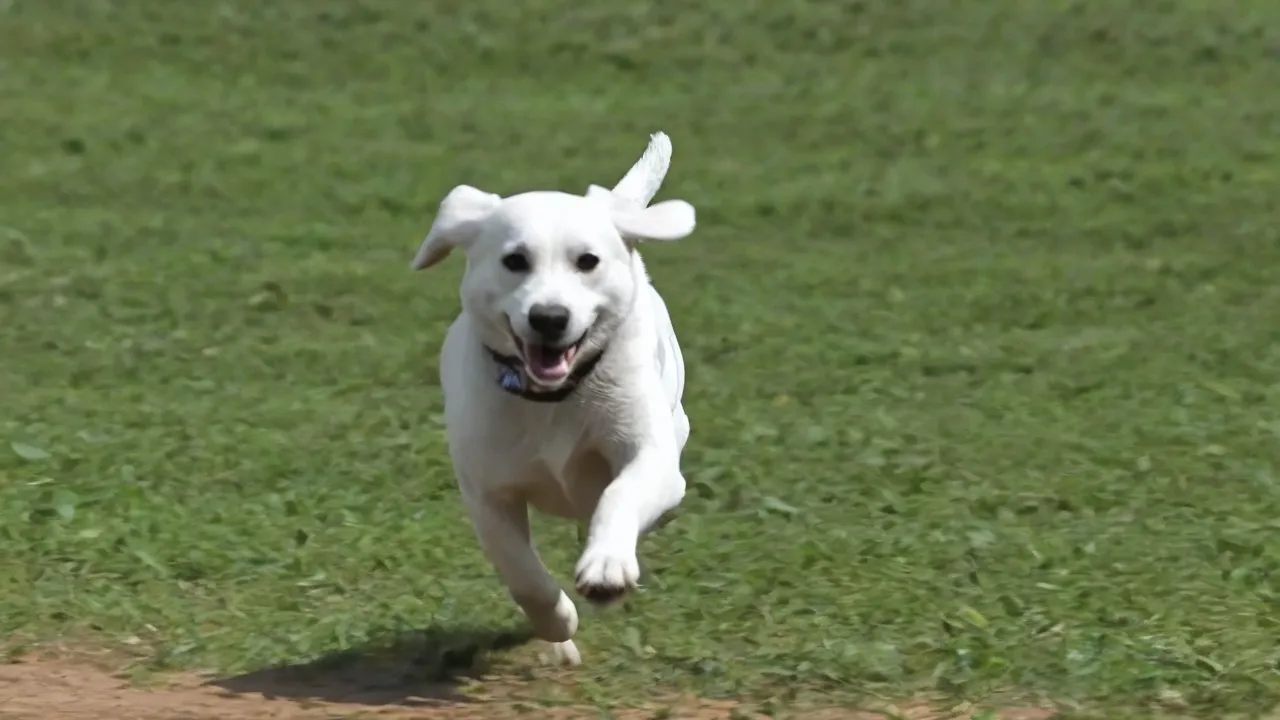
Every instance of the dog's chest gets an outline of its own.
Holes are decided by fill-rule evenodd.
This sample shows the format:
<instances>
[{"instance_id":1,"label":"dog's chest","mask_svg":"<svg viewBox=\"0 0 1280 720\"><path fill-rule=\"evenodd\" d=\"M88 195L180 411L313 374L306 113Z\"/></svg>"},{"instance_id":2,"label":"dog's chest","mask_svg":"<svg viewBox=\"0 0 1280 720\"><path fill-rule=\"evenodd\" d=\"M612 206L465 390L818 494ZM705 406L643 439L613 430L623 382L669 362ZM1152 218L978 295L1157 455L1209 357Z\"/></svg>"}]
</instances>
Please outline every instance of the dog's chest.
<instances>
[{"instance_id":1,"label":"dog's chest","mask_svg":"<svg viewBox=\"0 0 1280 720\"><path fill-rule=\"evenodd\" d=\"M512 488L537 510L545 514L576 519L589 518L599 497L611 478L611 470L602 453L595 447L589 427L582 423L556 422L543 427L527 428L517 445L518 450L509 456Z\"/></svg>"},{"instance_id":2,"label":"dog's chest","mask_svg":"<svg viewBox=\"0 0 1280 720\"><path fill-rule=\"evenodd\" d=\"M538 480L547 473L560 480L571 474L579 456L594 444L590 424L569 408L532 404L519 400L506 400L491 415L495 420L484 425L482 430L469 434L465 441L468 447L467 457L485 466L484 476L506 478L508 482L522 485Z\"/></svg>"},{"instance_id":3,"label":"dog's chest","mask_svg":"<svg viewBox=\"0 0 1280 720\"><path fill-rule=\"evenodd\" d=\"M527 427L524 440L521 444L522 452L518 454L526 459L531 466L540 466L558 478L563 478L572 468L575 455L591 442L587 427L575 418L541 424L531 423L532 427Z\"/></svg>"}]
</instances>

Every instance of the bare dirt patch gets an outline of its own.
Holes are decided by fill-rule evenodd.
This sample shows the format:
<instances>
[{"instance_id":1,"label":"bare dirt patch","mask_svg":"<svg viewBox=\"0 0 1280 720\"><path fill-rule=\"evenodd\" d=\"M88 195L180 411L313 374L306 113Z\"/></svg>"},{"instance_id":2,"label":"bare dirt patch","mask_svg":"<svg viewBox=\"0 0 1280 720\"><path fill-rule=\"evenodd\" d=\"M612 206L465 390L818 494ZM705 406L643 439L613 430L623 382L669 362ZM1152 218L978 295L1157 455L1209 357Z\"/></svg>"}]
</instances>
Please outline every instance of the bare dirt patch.
<instances>
[{"instance_id":1,"label":"bare dirt patch","mask_svg":"<svg viewBox=\"0 0 1280 720\"><path fill-rule=\"evenodd\" d=\"M456 686L432 683L412 687L376 688L333 677L307 681L273 674L253 673L251 682L216 681L189 675L171 676L145 687L91 664L60 659L31 659L0 666L0 717L29 720L334 720L341 718L496 720L506 717L530 717L564 719L601 717L599 709L580 707L546 707L504 698L501 691L505 681L483 682L481 696L493 695L493 699L477 699L460 695ZM619 719L686 718L693 720L766 717L732 702L682 698L646 707L612 710L611 715ZM976 713L965 709L940 710L920 701L882 712L827 709L791 714L805 720L860 720L970 718ZM1047 709L1028 708L1003 711L997 716L1003 720L1049 720L1055 713ZM245 691L227 689L240 684Z\"/></svg>"}]
</instances>

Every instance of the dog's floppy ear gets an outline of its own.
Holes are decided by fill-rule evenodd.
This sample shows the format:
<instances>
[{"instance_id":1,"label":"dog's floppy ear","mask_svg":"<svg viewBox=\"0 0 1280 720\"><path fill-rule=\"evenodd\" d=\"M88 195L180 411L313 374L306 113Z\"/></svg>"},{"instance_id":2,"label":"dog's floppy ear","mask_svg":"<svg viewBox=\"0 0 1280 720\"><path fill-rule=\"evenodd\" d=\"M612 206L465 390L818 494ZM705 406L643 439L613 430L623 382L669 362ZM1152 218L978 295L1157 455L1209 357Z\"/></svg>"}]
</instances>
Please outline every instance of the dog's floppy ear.
<instances>
[{"instance_id":1,"label":"dog's floppy ear","mask_svg":"<svg viewBox=\"0 0 1280 720\"><path fill-rule=\"evenodd\" d=\"M643 209L633 210L614 209L612 213L614 224L622 238L629 242L638 242L647 240L672 241L686 237L694 231L696 224L695 208L688 202L681 200L667 200Z\"/></svg>"},{"instance_id":2,"label":"dog's floppy ear","mask_svg":"<svg viewBox=\"0 0 1280 720\"><path fill-rule=\"evenodd\" d=\"M466 185L458 185L441 202L434 222L411 264L413 270L422 270L433 266L443 260L455 247L464 246L474 238L481 222L502 202L500 196Z\"/></svg>"},{"instance_id":3,"label":"dog's floppy ear","mask_svg":"<svg viewBox=\"0 0 1280 720\"><path fill-rule=\"evenodd\" d=\"M645 241L673 241L686 237L692 233L696 225L696 212L691 204L682 200L667 200L645 208L638 208L601 186L591 185L585 195L589 199L608 204L612 221L622 238L629 243Z\"/></svg>"}]
</instances>

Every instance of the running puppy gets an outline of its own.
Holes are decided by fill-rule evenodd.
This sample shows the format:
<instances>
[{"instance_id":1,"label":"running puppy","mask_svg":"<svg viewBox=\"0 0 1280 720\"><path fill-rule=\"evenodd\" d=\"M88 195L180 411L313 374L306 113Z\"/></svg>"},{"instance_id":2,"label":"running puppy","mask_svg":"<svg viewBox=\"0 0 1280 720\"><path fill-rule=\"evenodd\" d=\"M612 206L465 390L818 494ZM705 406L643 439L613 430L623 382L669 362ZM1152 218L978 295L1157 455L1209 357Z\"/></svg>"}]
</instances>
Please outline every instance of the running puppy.
<instances>
[{"instance_id":1,"label":"running puppy","mask_svg":"<svg viewBox=\"0 0 1280 720\"><path fill-rule=\"evenodd\" d=\"M690 235L695 227L695 208L680 199L649 205L670 168L671 144L665 133L655 133L644 153L612 191L593 184L583 196L554 191L532 191L504 198L461 184L441 201L435 220L411 265L416 271L434 266L457 247L467 255L460 291L462 311L446 333L440 367L449 449L462 499L484 552L541 639L553 643L559 660L575 666L581 658L572 638L578 626L577 608L540 560L531 537L527 507L576 521L586 529L585 547L576 567L576 589L587 600L603 605L622 599L638 582L637 540L681 502L686 487L679 461L690 432L682 403L685 365L665 303L650 282L636 245L644 241L673 241Z\"/></svg>"}]
</instances>

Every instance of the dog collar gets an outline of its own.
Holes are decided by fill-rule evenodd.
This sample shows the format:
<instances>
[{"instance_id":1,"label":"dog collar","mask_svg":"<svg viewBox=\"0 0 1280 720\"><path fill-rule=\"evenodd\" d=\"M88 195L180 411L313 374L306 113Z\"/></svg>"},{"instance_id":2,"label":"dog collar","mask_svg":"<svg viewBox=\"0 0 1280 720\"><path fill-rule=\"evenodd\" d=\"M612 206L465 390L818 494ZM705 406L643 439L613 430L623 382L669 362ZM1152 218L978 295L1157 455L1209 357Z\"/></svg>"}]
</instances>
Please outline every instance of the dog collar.
<instances>
[{"instance_id":1,"label":"dog collar","mask_svg":"<svg viewBox=\"0 0 1280 720\"><path fill-rule=\"evenodd\" d=\"M529 389L522 362L519 357L501 354L485 345L486 350L498 366L497 378L499 387L506 392L530 401L548 403L560 402L567 398L596 367L603 356L604 352L600 352L584 362L580 363L560 387L555 390L546 392L535 392Z\"/></svg>"}]
</instances>

